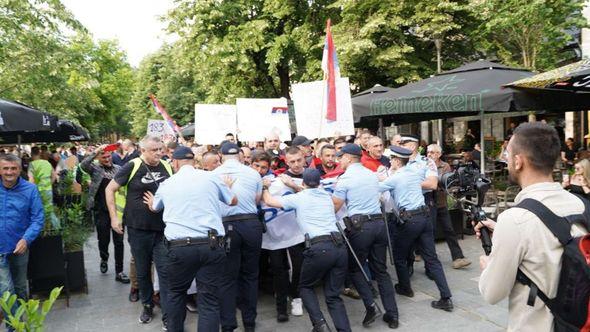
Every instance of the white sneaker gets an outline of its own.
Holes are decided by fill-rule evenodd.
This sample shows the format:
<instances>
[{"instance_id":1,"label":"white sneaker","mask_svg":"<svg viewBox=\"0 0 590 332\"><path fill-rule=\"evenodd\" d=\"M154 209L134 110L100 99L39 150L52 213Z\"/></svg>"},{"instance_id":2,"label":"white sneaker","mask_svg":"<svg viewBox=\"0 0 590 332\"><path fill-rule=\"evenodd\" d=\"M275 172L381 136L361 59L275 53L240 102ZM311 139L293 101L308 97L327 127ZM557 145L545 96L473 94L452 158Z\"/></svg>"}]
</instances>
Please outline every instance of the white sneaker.
<instances>
[{"instance_id":1,"label":"white sneaker","mask_svg":"<svg viewBox=\"0 0 590 332\"><path fill-rule=\"evenodd\" d=\"M300 298L294 298L291 303L292 307L291 314L294 316L302 316L303 314L302 299Z\"/></svg>"}]
</instances>

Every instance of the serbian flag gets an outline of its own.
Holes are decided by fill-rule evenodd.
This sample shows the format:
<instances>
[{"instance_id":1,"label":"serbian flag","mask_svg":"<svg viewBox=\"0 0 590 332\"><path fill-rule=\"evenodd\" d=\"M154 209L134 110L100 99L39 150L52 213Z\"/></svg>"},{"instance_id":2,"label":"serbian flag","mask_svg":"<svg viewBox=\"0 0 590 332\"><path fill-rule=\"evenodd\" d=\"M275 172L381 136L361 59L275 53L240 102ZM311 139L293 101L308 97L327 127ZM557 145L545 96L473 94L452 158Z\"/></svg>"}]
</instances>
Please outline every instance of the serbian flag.
<instances>
[{"instance_id":1,"label":"serbian flag","mask_svg":"<svg viewBox=\"0 0 590 332\"><path fill-rule=\"evenodd\" d=\"M162 107L153 94L150 94L149 97L151 99L154 110L161 115L166 122L173 131L182 136L180 132L180 129L176 123L169 115L163 106Z\"/></svg>"},{"instance_id":2,"label":"serbian flag","mask_svg":"<svg viewBox=\"0 0 590 332\"><path fill-rule=\"evenodd\" d=\"M327 23L325 44L323 52L322 67L324 74L324 80L327 81L327 89L326 93L327 99L327 106L326 119L329 121L336 121L337 116L336 103L336 79L340 77L339 65L331 33L331 22L329 18Z\"/></svg>"}]
</instances>

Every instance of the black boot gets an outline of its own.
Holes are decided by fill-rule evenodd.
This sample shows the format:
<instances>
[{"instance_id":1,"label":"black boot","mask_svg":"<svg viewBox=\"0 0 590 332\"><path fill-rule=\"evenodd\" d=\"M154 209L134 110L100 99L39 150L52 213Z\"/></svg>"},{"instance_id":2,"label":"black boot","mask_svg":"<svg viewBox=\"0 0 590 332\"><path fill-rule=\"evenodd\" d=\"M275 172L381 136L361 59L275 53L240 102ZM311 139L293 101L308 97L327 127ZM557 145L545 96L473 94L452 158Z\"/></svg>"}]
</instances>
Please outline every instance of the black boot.
<instances>
[{"instance_id":1,"label":"black boot","mask_svg":"<svg viewBox=\"0 0 590 332\"><path fill-rule=\"evenodd\" d=\"M414 297L414 293L412 289L403 287L399 284L396 284L395 287L395 291L400 295L406 296L412 298L410 297Z\"/></svg>"},{"instance_id":2,"label":"black boot","mask_svg":"<svg viewBox=\"0 0 590 332\"><path fill-rule=\"evenodd\" d=\"M440 300L431 302L431 306L436 309L440 309L448 312L452 312L454 308L452 301L450 298L441 298Z\"/></svg>"},{"instance_id":3,"label":"black boot","mask_svg":"<svg viewBox=\"0 0 590 332\"><path fill-rule=\"evenodd\" d=\"M331 332L331 330L325 320L322 320L313 324L314 326L312 330L312 332Z\"/></svg>"},{"instance_id":4,"label":"black boot","mask_svg":"<svg viewBox=\"0 0 590 332\"><path fill-rule=\"evenodd\" d=\"M388 327L392 329L397 329L399 325L399 321L397 315L394 317L391 316L387 314L383 316L383 321L387 323L388 323Z\"/></svg>"},{"instance_id":5,"label":"black boot","mask_svg":"<svg viewBox=\"0 0 590 332\"><path fill-rule=\"evenodd\" d=\"M365 327L367 327L376 320L376 318L380 316L382 313L375 303L374 303L369 307L368 307L364 318L362 324Z\"/></svg>"}]
</instances>

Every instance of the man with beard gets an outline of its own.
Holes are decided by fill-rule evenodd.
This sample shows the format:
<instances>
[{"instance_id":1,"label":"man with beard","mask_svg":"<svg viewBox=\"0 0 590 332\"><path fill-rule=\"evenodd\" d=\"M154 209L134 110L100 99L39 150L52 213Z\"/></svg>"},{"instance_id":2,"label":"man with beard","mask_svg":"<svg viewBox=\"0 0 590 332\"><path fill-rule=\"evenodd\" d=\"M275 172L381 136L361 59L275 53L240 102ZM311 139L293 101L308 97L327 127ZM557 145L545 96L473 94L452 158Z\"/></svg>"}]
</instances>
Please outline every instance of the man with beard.
<instances>
[{"instance_id":1,"label":"man with beard","mask_svg":"<svg viewBox=\"0 0 590 332\"><path fill-rule=\"evenodd\" d=\"M332 177L337 176L344 172L338 168L338 164L336 162L336 150L334 146L328 144L321 147L320 153L321 165L316 165L316 169L319 171L322 178L328 177Z\"/></svg>"}]
</instances>

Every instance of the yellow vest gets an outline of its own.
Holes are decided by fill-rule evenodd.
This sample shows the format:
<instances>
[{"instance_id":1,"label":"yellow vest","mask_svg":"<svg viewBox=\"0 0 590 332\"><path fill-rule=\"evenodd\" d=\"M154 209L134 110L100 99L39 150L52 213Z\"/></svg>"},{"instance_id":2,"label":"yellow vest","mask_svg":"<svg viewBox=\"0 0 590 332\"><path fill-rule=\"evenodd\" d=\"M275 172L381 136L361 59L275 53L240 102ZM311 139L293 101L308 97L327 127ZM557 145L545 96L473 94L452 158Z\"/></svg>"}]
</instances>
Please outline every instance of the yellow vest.
<instances>
[{"instance_id":1,"label":"yellow vest","mask_svg":"<svg viewBox=\"0 0 590 332\"><path fill-rule=\"evenodd\" d=\"M139 157L129 161L134 164L127 183L119 188L119 189L115 194L116 211L120 223L122 223L124 210L126 204L127 186L131 180L137 172L143 161ZM168 162L164 160L160 160L160 162L164 167L171 177L173 173L171 166Z\"/></svg>"}]
</instances>

